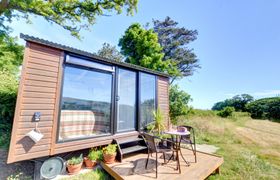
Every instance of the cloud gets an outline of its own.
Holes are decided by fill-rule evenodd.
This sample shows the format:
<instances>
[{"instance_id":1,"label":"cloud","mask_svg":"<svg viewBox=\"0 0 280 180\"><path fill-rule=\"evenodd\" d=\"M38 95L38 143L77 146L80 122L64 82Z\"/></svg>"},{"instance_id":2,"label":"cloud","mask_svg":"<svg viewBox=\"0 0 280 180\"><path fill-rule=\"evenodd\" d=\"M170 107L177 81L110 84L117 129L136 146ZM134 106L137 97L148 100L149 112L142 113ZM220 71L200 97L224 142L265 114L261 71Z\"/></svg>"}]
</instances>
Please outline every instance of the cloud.
<instances>
[{"instance_id":1,"label":"cloud","mask_svg":"<svg viewBox=\"0 0 280 180\"><path fill-rule=\"evenodd\" d=\"M249 94L253 96L254 97L259 98L266 97L270 97L279 96L280 94L280 90L262 90L264 91L250 92L245 92L246 95L247 94ZM225 96L230 98L237 95L242 94L244 94L244 93L228 93L224 94Z\"/></svg>"},{"instance_id":2,"label":"cloud","mask_svg":"<svg viewBox=\"0 0 280 180\"><path fill-rule=\"evenodd\" d=\"M280 95L280 90L266 90L264 91L263 91L251 93L251 95L259 97L263 97L276 96Z\"/></svg>"},{"instance_id":3,"label":"cloud","mask_svg":"<svg viewBox=\"0 0 280 180\"><path fill-rule=\"evenodd\" d=\"M237 93L227 93L224 95L228 97L232 97L239 94Z\"/></svg>"}]
</instances>

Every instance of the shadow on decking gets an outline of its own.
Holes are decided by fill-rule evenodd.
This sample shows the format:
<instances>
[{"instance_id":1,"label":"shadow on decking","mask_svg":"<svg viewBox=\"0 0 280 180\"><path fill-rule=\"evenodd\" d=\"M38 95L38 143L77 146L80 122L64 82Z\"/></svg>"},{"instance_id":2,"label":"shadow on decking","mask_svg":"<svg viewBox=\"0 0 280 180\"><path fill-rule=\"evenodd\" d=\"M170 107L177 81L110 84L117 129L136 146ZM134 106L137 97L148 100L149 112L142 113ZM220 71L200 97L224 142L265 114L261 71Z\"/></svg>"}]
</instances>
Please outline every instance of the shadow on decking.
<instances>
[{"instance_id":1,"label":"shadow on decking","mask_svg":"<svg viewBox=\"0 0 280 180\"><path fill-rule=\"evenodd\" d=\"M177 166L176 161L171 161L167 164L163 164L163 160L159 154L158 165L158 179L164 179L168 180L175 179L205 179L220 167L223 162L223 158L218 156L201 152L197 153L198 162L194 164L194 157L191 150L182 149L182 151L185 158L189 161L189 166L180 158L181 169L182 171L180 175L176 168ZM109 165L111 168L113 170L125 179L155 179L155 170L156 166L155 155L149 160L148 168L146 170L145 166L147 158L147 154L142 153L140 154L133 154L129 156L125 157L122 163L116 163Z\"/></svg>"}]
</instances>

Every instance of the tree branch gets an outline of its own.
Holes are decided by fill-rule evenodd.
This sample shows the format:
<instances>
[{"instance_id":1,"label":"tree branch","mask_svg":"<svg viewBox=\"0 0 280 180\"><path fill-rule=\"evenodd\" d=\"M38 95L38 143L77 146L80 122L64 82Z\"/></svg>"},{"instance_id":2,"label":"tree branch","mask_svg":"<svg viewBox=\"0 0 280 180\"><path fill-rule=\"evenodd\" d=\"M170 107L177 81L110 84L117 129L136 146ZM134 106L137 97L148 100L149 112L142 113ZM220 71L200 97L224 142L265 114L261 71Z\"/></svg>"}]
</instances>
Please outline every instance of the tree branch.
<instances>
[{"instance_id":1,"label":"tree branch","mask_svg":"<svg viewBox=\"0 0 280 180\"><path fill-rule=\"evenodd\" d=\"M4 12L7 8L9 3L9 0L1 0L0 3L0 14L1 16L3 12L4 14Z\"/></svg>"}]
</instances>

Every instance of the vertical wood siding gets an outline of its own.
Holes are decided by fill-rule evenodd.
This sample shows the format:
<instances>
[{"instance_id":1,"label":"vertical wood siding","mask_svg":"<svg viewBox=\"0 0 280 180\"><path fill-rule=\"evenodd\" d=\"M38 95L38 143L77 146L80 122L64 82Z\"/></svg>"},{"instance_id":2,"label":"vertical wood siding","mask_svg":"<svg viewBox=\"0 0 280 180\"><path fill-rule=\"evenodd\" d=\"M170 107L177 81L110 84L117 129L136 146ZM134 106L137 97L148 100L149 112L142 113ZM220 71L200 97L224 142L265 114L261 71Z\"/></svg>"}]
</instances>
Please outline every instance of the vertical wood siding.
<instances>
[{"instance_id":1,"label":"vertical wood siding","mask_svg":"<svg viewBox=\"0 0 280 180\"><path fill-rule=\"evenodd\" d=\"M164 116L166 124L166 125L168 128L170 123L169 120L169 79L165 77L160 77L158 76L157 84L158 94L158 108L160 109Z\"/></svg>"},{"instance_id":2,"label":"vertical wood siding","mask_svg":"<svg viewBox=\"0 0 280 180\"><path fill-rule=\"evenodd\" d=\"M8 163L39 157L48 156L50 153L52 142L52 136L53 126L56 126L54 120L56 115L57 99L60 87L60 71L63 54L63 52L59 50L34 43L27 42L25 52L17 101L10 146L8 159ZM41 119L38 124L38 128L44 135L43 139L34 145L33 141L24 135L35 128L35 123L33 120L33 116L35 112L41 112Z\"/></svg>"}]
</instances>

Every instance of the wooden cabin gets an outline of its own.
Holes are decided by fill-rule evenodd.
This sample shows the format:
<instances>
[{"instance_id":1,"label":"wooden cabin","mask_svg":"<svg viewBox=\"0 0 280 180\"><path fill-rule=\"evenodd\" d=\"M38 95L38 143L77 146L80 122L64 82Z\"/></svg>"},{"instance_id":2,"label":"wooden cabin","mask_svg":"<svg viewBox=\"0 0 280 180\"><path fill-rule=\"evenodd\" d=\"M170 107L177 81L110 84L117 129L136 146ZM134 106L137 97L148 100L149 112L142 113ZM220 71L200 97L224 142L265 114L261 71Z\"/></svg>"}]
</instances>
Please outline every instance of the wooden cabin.
<instances>
[{"instance_id":1,"label":"wooden cabin","mask_svg":"<svg viewBox=\"0 0 280 180\"><path fill-rule=\"evenodd\" d=\"M56 155L57 154L79 150L107 144L111 143L113 139L117 140L137 136L144 127L153 120L152 111L159 108L164 115L167 125L169 125L168 115L169 109L168 89L169 79L168 75L131 64L109 60L84 51L44 40L30 36L21 34L21 36L26 42L23 65L18 93L11 138L8 159L8 163ZM38 131L43 134L43 138L36 143L26 135L36 127Z\"/></svg>"}]
</instances>

